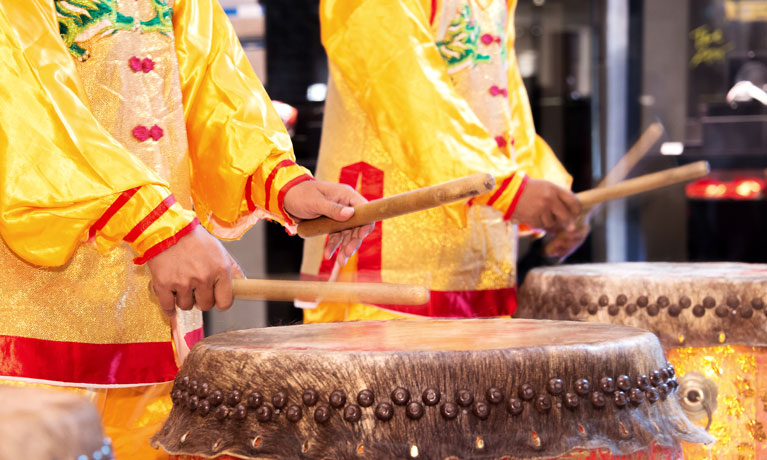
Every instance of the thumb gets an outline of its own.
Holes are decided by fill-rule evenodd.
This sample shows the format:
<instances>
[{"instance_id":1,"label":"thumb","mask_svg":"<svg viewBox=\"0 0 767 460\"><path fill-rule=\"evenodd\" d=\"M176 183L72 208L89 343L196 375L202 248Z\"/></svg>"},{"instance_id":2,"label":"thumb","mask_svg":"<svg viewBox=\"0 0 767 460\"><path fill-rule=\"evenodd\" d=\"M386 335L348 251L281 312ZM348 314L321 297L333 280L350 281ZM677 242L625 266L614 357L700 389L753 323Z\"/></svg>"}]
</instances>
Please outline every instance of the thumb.
<instances>
[{"instance_id":1,"label":"thumb","mask_svg":"<svg viewBox=\"0 0 767 460\"><path fill-rule=\"evenodd\" d=\"M328 200L326 200L324 204L325 211L322 213L326 216L334 220L339 221L345 221L349 219L353 216L354 212L354 208L349 206L345 206L339 203Z\"/></svg>"}]
</instances>

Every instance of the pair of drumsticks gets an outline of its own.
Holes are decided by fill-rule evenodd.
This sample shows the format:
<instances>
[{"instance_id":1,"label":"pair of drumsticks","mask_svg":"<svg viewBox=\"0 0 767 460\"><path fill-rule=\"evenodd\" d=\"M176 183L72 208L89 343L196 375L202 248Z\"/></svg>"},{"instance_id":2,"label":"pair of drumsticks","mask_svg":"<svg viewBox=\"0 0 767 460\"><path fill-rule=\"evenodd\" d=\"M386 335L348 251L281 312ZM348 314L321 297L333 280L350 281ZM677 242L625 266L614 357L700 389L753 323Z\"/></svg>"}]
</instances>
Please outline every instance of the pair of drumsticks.
<instances>
[{"instance_id":1,"label":"pair of drumsticks","mask_svg":"<svg viewBox=\"0 0 767 460\"><path fill-rule=\"evenodd\" d=\"M313 301L319 298L325 301L340 302L362 302L380 304L421 305L429 300L429 290L423 286L377 283L357 283L302 281L258 280L234 280L233 291L235 297L243 299L286 301L301 299ZM298 234L305 238L332 233L463 200L489 192L495 187L495 180L490 174L477 174L452 181L372 201L355 207L355 213L349 221L339 222L323 217L298 223ZM708 162L701 161L627 180L623 180L661 135L662 129L659 124L652 124L631 149L596 188L576 194L584 210L579 219L580 224L586 221L600 203L703 177L709 173Z\"/></svg>"}]
</instances>

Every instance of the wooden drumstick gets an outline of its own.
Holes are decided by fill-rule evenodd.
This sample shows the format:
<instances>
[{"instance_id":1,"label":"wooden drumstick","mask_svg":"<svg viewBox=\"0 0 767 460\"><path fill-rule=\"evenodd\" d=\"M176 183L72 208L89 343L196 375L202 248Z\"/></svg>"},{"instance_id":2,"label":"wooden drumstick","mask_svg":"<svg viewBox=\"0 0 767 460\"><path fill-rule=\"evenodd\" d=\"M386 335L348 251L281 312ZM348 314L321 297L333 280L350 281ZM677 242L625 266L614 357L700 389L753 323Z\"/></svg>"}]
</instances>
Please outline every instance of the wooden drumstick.
<instances>
[{"instance_id":1,"label":"wooden drumstick","mask_svg":"<svg viewBox=\"0 0 767 460\"><path fill-rule=\"evenodd\" d=\"M659 140L663 133L663 126L659 123L653 123L645 130L639 138L606 176L600 182L596 188L602 188L606 186L615 184L625 179L638 162L643 158L654 144ZM580 229L586 225L600 208L599 204L592 207L584 207L579 215L576 219L576 228ZM547 240L547 243L569 238L569 233L561 232L556 234L551 238Z\"/></svg>"},{"instance_id":2,"label":"wooden drumstick","mask_svg":"<svg viewBox=\"0 0 767 460\"><path fill-rule=\"evenodd\" d=\"M598 185L597 188L613 185L625 179L634 167L647 153L654 144L659 140L663 133L663 126L659 123L653 123L645 130L637 141L604 178Z\"/></svg>"},{"instance_id":3,"label":"wooden drumstick","mask_svg":"<svg viewBox=\"0 0 767 460\"><path fill-rule=\"evenodd\" d=\"M429 290L423 286L400 284L376 283L348 283L336 282L330 283L319 281L294 281L243 279L233 279L233 296L240 299L280 301L291 301L295 300L314 301L319 300L331 302L355 302L379 304L422 305L429 301Z\"/></svg>"},{"instance_id":4,"label":"wooden drumstick","mask_svg":"<svg viewBox=\"0 0 767 460\"><path fill-rule=\"evenodd\" d=\"M687 165L641 176L621 182L615 185L589 190L576 194L583 207L590 207L602 202L637 194L657 189L678 183L696 179L707 175L710 170L708 162L704 161L699 161Z\"/></svg>"},{"instance_id":5,"label":"wooden drumstick","mask_svg":"<svg viewBox=\"0 0 767 460\"><path fill-rule=\"evenodd\" d=\"M300 236L305 238L332 233L419 211L436 207L453 202L463 200L489 192L495 187L495 178L489 174L476 174L434 186L423 188L369 202L355 207L354 215L347 221L341 222L325 217L302 221L298 225L297 231Z\"/></svg>"}]
</instances>

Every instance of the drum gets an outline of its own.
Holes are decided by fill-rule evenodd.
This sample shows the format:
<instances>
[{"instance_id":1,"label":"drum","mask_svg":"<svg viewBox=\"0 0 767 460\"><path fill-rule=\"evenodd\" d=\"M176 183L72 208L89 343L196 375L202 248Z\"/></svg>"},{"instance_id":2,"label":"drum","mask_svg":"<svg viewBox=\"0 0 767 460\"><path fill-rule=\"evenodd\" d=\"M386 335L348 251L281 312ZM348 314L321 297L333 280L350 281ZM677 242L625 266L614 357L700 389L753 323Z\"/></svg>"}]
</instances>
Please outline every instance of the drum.
<instances>
[{"instance_id":1,"label":"drum","mask_svg":"<svg viewBox=\"0 0 767 460\"><path fill-rule=\"evenodd\" d=\"M60 459L65 460L113 460L111 442L103 435L100 417L95 407L83 397L69 392L35 387L0 386L0 458L7 459L42 460Z\"/></svg>"},{"instance_id":2,"label":"drum","mask_svg":"<svg viewBox=\"0 0 767 460\"><path fill-rule=\"evenodd\" d=\"M758 371L767 368L767 314L764 307L767 293L767 265L727 263L619 263L562 266L536 269L529 273L519 293L518 317L589 321L634 326L652 331L660 338L669 360L678 370L680 389L677 395L683 408L691 419L708 430L717 440L712 447L684 446L685 453L689 458L752 459L767 458L767 374Z\"/></svg>"},{"instance_id":3,"label":"drum","mask_svg":"<svg viewBox=\"0 0 767 460\"><path fill-rule=\"evenodd\" d=\"M182 367L172 391L173 410L152 443L178 459L221 458L266 459L432 459L439 460L561 458L681 459L680 441L707 442L711 439L687 419L673 393L677 386L674 368L666 362L658 339L651 333L630 327L564 322L493 319L489 320L399 320L375 322L313 324L233 332L210 337L196 344Z\"/></svg>"}]
</instances>

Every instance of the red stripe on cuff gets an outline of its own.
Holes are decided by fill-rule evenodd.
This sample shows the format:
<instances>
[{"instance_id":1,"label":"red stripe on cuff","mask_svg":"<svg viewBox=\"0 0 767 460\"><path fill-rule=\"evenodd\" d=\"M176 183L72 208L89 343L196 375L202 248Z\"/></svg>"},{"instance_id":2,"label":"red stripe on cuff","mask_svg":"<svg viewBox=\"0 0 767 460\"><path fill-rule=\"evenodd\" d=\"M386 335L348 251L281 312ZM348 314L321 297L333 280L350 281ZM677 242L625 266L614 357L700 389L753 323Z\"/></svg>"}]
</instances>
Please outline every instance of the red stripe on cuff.
<instances>
[{"instance_id":1,"label":"red stripe on cuff","mask_svg":"<svg viewBox=\"0 0 767 460\"><path fill-rule=\"evenodd\" d=\"M272 184L279 169L290 166L296 165L296 163L291 160L283 160L275 166L275 167L270 173L265 183L265 199L264 208L270 211L269 207L271 196L271 192Z\"/></svg>"},{"instance_id":2,"label":"red stripe on cuff","mask_svg":"<svg viewBox=\"0 0 767 460\"><path fill-rule=\"evenodd\" d=\"M97 232L101 230L114 215L136 194L140 187L136 187L131 189L123 191L118 197L99 219L92 225L89 231L89 239L93 238Z\"/></svg>"},{"instance_id":3,"label":"red stripe on cuff","mask_svg":"<svg viewBox=\"0 0 767 460\"><path fill-rule=\"evenodd\" d=\"M133 262L137 265L142 265L160 253L177 243L179 239L188 234L200 223L198 218L196 216L190 223L174 235L158 243L150 248L140 257L135 258Z\"/></svg>"},{"instance_id":4,"label":"red stripe on cuff","mask_svg":"<svg viewBox=\"0 0 767 460\"><path fill-rule=\"evenodd\" d=\"M125 241L132 244L147 228L164 214L172 205L176 203L175 197L173 195L169 195L152 211L133 228L124 238Z\"/></svg>"},{"instance_id":5,"label":"red stripe on cuff","mask_svg":"<svg viewBox=\"0 0 767 460\"><path fill-rule=\"evenodd\" d=\"M492 196L487 203L488 206L492 206L500 197L513 179L516 174L512 174L503 181L501 185Z\"/></svg>"},{"instance_id":6,"label":"red stripe on cuff","mask_svg":"<svg viewBox=\"0 0 767 460\"><path fill-rule=\"evenodd\" d=\"M245 189L245 198L247 205L248 211L252 213L256 210L256 206L252 198L252 187L253 177L252 175L247 178Z\"/></svg>"},{"instance_id":7,"label":"red stripe on cuff","mask_svg":"<svg viewBox=\"0 0 767 460\"><path fill-rule=\"evenodd\" d=\"M283 186L278 195L278 207L283 216L285 220L287 226L294 225L293 221L284 209L283 204L284 197L287 192L294 186L302 182L309 180L314 180L314 177L304 174L293 179Z\"/></svg>"},{"instance_id":8,"label":"red stripe on cuff","mask_svg":"<svg viewBox=\"0 0 767 460\"><path fill-rule=\"evenodd\" d=\"M525 188L529 178L526 174L522 179L516 194L511 204L504 215L503 219L508 221L511 217Z\"/></svg>"}]
</instances>

